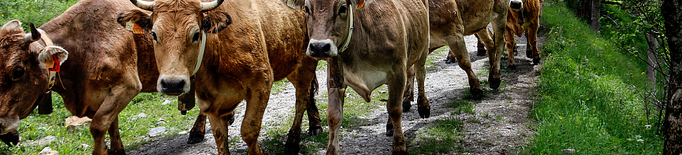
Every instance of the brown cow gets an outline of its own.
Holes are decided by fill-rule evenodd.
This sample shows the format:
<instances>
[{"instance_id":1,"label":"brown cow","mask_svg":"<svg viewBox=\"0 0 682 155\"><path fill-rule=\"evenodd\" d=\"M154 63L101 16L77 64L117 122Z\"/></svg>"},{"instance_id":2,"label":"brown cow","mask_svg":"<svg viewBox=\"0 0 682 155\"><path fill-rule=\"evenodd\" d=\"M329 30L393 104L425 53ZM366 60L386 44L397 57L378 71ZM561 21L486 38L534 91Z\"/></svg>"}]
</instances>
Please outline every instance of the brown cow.
<instances>
[{"instance_id":1,"label":"brown cow","mask_svg":"<svg viewBox=\"0 0 682 155\"><path fill-rule=\"evenodd\" d=\"M430 36L430 50L431 52L443 46L449 45L450 49L449 55L456 58L459 65L468 74L471 94L474 99L480 98L482 94L479 81L472 69L470 59L463 37L474 34L487 45L488 49L493 49L496 51L488 53L490 66L489 80L491 89L499 87L500 80L499 63L503 48L504 34L495 34L494 39L489 35L493 34L485 28L491 23L495 31L501 32L506 22L507 9L511 6L520 7L521 2L518 0L507 1L509 0L429 0ZM408 81L408 88L405 93L405 99L403 103L403 110L408 111L411 106L410 102L412 99L413 75L410 71ZM430 113L430 107L425 99L418 98L418 110L421 117L429 117ZM390 132L390 123L386 128ZM479 52L481 47L479 42Z\"/></svg>"},{"instance_id":2,"label":"brown cow","mask_svg":"<svg viewBox=\"0 0 682 155\"><path fill-rule=\"evenodd\" d=\"M328 85L329 95L328 120L330 128L329 139L327 154L339 154L339 148L338 135L342 120L342 108L345 89L348 85L353 89L369 103L372 90L387 83L389 91L387 107L390 123L395 124L396 131L393 135L393 154L407 154L405 138L401 128L402 101L407 77L406 69L415 64L419 85L420 98L425 98L423 83L425 75L425 64L428 53L429 30L427 0L379 0L375 2L362 0L310 0L290 1L281 0L294 8L304 8L308 17L308 32L311 40L306 53L309 56L328 59L329 78Z\"/></svg>"},{"instance_id":3,"label":"brown cow","mask_svg":"<svg viewBox=\"0 0 682 155\"><path fill-rule=\"evenodd\" d=\"M116 1L82 0L61 15L41 27L47 32L41 36L55 39L54 44L62 46L72 52L70 59L76 60L64 63L62 72L58 76L53 90L59 93L63 97L65 106L73 115L81 117L86 116L93 118L90 129L95 140L93 154L106 154L107 150L104 137L108 129L111 139L111 147L108 152L118 154L125 154L118 132L117 115L128 104L130 100L140 92L155 92L157 78L158 74L152 52L151 35L131 35L116 23L116 13L124 10L137 9L123 0ZM3 85L8 90L22 89L21 97L2 97L6 99L20 99L24 102L41 98L46 90L42 86L30 87L17 84L15 85ZM16 100L10 102L0 102L0 106L7 110L32 112L37 104L13 104ZM11 143L18 143L18 136L16 131L9 131L13 134L6 134L0 135L3 141ZM7 115L0 115L0 120L9 120L25 117L24 113L11 112ZM31 47L44 47L47 42L34 42ZM2 123L2 128L12 128L13 124L9 123ZM11 83L13 82L2 82L10 79L1 78L0 83ZM42 93L37 95L31 91L38 91ZM14 57L7 56L0 58L9 59ZM25 72L36 73L33 69ZM35 88L27 92L25 88ZM7 112L0 109L0 113ZM38 81L34 84L43 84Z\"/></svg>"},{"instance_id":4,"label":"brown cow","mask_svg":"<svg viewBox=\"0 0 682 155\"><path fill-rule=\"evenodd\" d=\"M154 36L154 49L160 73L157 89L166 95L180 95L189 91L189 78L196 75L196 91L201 112L207 114L210 119L220 154L229 154L227 138L228 128L225 116L231 113L242 100L246 100L246 110L241 130L242 139L248 144L249 154L262 154L257 142L261 126L262 117L267 104L272 83L285 77L295 85L297 99L295 120L287 141L287 152L297 152L300 139L300 126L303 113L307 106L310 84L314 77L316 61L302 53L308 42L304 28L305 20L303 12L287 8L275 1L265 0L243 1L231 1L224 4L222 0L203 2L196 0L158 0L153 2L132 0L138 7L152 11L151 17L136 10L122 13L119 20L124 25L137 24ZM203 45L205 41L205 53L201 56Z\"/></svg>"},{"instance_id":5,"label":"brown cow","mask_svg":"<svg viewBox=\"0 0 682 155\"><path fill-rule=\"evenodd\" d=\"M537 46L537 33L539 26L539 19L541 15L542 4L545 0L523 0L522 2L523 4L521 8L509 8L508 11L507 21L505 30L506 42L506 47L508 51L508 67L513 70L516 69L514 58L517 52L517 48L514 35L521 37L525 31L527 41L526 52L526 56L533 59L533 64L539 64L541 59L539 53ZM479 40L479 44L483 41ZM481 53L480 49L478 53ZM486 53L483 50L482 53Z\"/></svg>"},{"instance_id":6,"label":"brown cow","mask_svg":"<svg viewBox=\"0 0 682 155\"><path fill-rule=\"evenodd\" d=\"M51 44L52 41L44 33L37 30L32 23L30 25L31 33L26 34L21 26L21 22L14 20L5 24L0 30L0 117L0 135L5 143L15 145L18 141L18 133L15 129L19 126L20 120L28 116L33 110L49 88L54 81L50 79L55 77L55 72L49 71L47 67L53 68L55 64L61 64L68 58L68 52L59 46L43 46L39 44L31 44L38 40L42 40L42 42ZM55 57L58 63L55 63Z\"/></svg>"},{"instance_id":7,"label":"brown cow","mask_svg":"<svg viewBox=\"0 0 682 155\"><path fill-rule=\"evenodd\" d=\"M506 45L508 52L512 54L512 49L516 50L516 43L514 38L514 34L517 36L522 36L525 31L527 41L526 56L533 59L533 64L539 64L541 59L539 53L537 46L537 33L539 26L539 21L541 14L542 4L545 0L523 0L523 5L522 9L509 9L509 15L507 19L506 30ZM509 64L511 69L515 69L514 61L513 58L514 56L510 54L509 57Z\"/></svg>"}]
</instances>

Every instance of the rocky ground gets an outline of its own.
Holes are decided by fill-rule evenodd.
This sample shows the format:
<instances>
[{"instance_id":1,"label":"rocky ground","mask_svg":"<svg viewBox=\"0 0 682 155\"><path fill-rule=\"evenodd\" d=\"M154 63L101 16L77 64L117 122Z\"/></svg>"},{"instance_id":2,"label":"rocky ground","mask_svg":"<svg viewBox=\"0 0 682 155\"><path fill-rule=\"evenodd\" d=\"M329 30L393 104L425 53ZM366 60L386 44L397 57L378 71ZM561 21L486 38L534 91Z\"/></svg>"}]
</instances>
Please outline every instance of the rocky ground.
<instances>
[{"instance_id":1,"label":"rocky ground","mask_svg":"<svg viewBox=\"0 0 682 155\"><path fill-rule=\"evenodd\" d=\"M469 89L467 77L464 71L455 64L445 64L446 51L429 55L435 60L427 73L426 86L427 95L431 105L431 117L426 119L420 118L416 109L416 103L412 102L413 106L410 112L403 113L402 126L409 144L419 142L415 136L416 132L422 129L435 120L446 118L454 118L463 120L462 152L470 154L513 154L522 150L534 133L528 126L534 122L528 117L528 112L533 103L533 88L537 86L537 72L541 65L531 65L531 59L525 57L525 39L516 38L519 45L519 53L516 59L518 69L511 71L506 68L506 55L503 59L502 68L502 80L506 83L501 86L499 90L491 90L486 84L482 85L486 92L486 96L481 100L473 100L475 114L466 113L456 114L451 114L454 108L443 106L461 99L467 94L465 90ZM385 105L381 105L369 117L369 123L364 123L358 128L342 130L340 146L343 154L390 154L392 142L392 138L385 136L385 124L387 116ZM188 134L182 132L172 139L158 139L151 143L143 146L138 149L126 153L132 155L145 154L189 154L193 155L208 154L218 154L210 127L207 127L206 137L204 142L197 144L186 144ZM280 117L290 115L294 106L294 89L291 84L287 84L283 92L272 94L263 121L263 130L268 130L268 124L275 124L284 120ZM466 40L468 50L471 56L473 68L481 81L487 81L487 57L476 57L476 37L467 35ZM235 123L230 126L230 139L240 139L235 145L230 146L231 153L244 154L247 145L239 138L239 129L244 112L243 103L237 110ZM326 68L320 68L317 72L320 85L319 99L321 94L326 93ZM259 142L268 138L262 130ZM320 148L317 154L321 154L325 152L324 148ZM324 130L329 131L325 125ZM479 121L467 121L474 119Z\"/></svg>"}]
</instances>

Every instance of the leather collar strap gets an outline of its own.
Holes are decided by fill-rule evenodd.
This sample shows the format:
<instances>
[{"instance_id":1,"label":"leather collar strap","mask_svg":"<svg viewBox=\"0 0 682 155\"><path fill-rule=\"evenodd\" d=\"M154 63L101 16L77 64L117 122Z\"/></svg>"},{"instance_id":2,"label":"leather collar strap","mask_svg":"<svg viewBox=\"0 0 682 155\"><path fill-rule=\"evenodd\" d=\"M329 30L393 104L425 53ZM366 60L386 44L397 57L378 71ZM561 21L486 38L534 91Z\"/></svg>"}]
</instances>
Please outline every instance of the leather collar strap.
<instances>
[{"instance_id":1,"label":"leather collar strap","mask_svg":"<svg viewBox=\"0 0 682 155\"><path fill-rule=\"evenodd\" d=\"M341 49L338 53L342 53L343 52L347 49L351 39L353 33L354 27L354 23L353 19L354 19L353 13L355 8L351 6L353 5L351 4L350 3L348 8L350 11L350 24L348 34L346 39Z\"/></svg>"},{"instance_id":2,"label":"leather collar strap","mask_svg":"<svg viewBox=\"0 0 682 155\"><path fill-rule=\"evenodd\" d=\"M54 46L53 42L51 40L45 31L41 29L37 29L40 34L41 34L41 38L45 44L45 47ZM48 89L47 89L48 91L51 90L54 85L56 78L55 79L56 73L59 71L49 71L48 81L49 81ZM57 64L55 65L59 65L61 64ZM58 63L60 62L55 62Z\"/></svg>"},{"instance_id":3,"label":"leather collar strap","mask_svg":"<svg viewBox=\"0 0 682 155\"><path fill-rule=\"evenodd\" d=\"M192 74L193 77L197 72L199 69L201 65L205 49L206 41L206 35L204 31L202 31L202 38L200 44L200 48L198 56L197 63L195 64L195 68Z\"/></svg>"}]
</instances>

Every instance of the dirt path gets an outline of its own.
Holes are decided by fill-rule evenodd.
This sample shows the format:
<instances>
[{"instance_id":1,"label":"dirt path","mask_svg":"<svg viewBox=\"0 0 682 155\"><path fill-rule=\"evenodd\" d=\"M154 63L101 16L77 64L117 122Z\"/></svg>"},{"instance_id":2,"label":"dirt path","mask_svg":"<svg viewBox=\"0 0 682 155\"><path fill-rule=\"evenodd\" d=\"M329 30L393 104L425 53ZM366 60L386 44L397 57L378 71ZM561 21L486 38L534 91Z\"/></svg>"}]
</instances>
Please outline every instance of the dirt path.
<instances>
[{"instance_id":1,"label":"dirt path","mask_svg":"<svg viewBox=\"0 0 682 155\"><path fill-rule=\"evenodd\" d=\"M536 85L538 66L531 65L531 59L525 57L525 46L520 46L518 55L516 58L518 70L510 71L506 69L506 59L503 64L502 79L506 84L496 91L490 90L486 83L482 88L487 89L485 98L473 101L475 114L466 113L456 114L450 114L455 108L444 106L446 104L462 100L469 88L466 75L456 64L445 64L443 60L448 51L430 54L435 58L434 64L427 73L426 90L431 106L431 117L427 119L420 119L416 109L416 102L412 102L413 106L410 112L403 113L403 129L408 141L408 147L412 143L418 143L419 139L415 137L416 132L422 129L435 120L447 118L454 118L463 120L463 135L461 145L462 149L453 153L490 154L504 154L518 152L524 144L528 144L528 138L534 134L527 126L533 121L528 117L529 106L533 104L532 91ZM368 118L369 122L365 122L358 128L344 130L341 134L342 139L340 145L343 154L390 154L392 138L384 136L387 115L385 105L381 105ZM128 153L133 155L142 154L218 154L212 132L208 126L204 143L186 145L188 134L181 134L174 138L168 140L160 139ZM263 122L263 128L259 142L266 139L264 132L273 127L266 124L274 124L284 121L281 117L288 118L294 107L294 88L288 82L283 92L271 95L270 100ZM465 39L472 59L472 67L482 82L487 80L487 57L476 57L476 38L468 35ZM237 110L235 123L229 127L230 139L240 139L236 144L230 146L231 153L243 154L247 147L240 138L239 129L244 112L244 103ZM318 101L326 91L326 68L320 68L317 72L321 90L317 95ZM521 45L525 44L525 39L517 38L517 43ZM320 148L318 154L324 154L324 148ZM324 130L329 131L325 125Z\"/></svg>"}]
</instances>

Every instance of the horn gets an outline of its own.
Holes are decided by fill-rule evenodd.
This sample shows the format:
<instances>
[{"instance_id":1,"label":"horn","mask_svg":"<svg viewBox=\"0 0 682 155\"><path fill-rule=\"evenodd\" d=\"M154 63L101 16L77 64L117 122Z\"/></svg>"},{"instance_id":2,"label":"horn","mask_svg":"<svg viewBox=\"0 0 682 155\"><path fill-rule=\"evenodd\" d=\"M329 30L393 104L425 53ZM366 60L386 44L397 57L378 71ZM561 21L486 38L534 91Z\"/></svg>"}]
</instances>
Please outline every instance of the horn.
<instances>
[{"instance_id":1,"label":"horn","mask_svg":"<svg viewBox=\"0 0 682 155\"><path fill-rule=\"evenodd\" d=\"M133 4L139 8L147 10L152 11L154 6L155 2L151 2L142 0L138 1L139 0L130 0Z\"/></svg>"},{"instance_id":2,"label":"horn","mask_svg":"<svg viewBox=\"0 0 682 155\"><path fill-rule=\"evenodd\" d=\"M204 12L212 10L216 8L222 4L224 0L215 0L211 2L201 2L201 6L202 12Z\"/></svg>"},{"instance_id":3,"label":"horn","mask_svg":"<svg viewBox=\"0 0 682 155\"><path fill-rule=\"evenodd\" d=\"M41 37L41 35L35 27L33 23L30 23L29 25L30 29L30 33L25 35L24 40L24 42L28 43L36 41L40 39Z\"/></svg>"}]
</instances>

